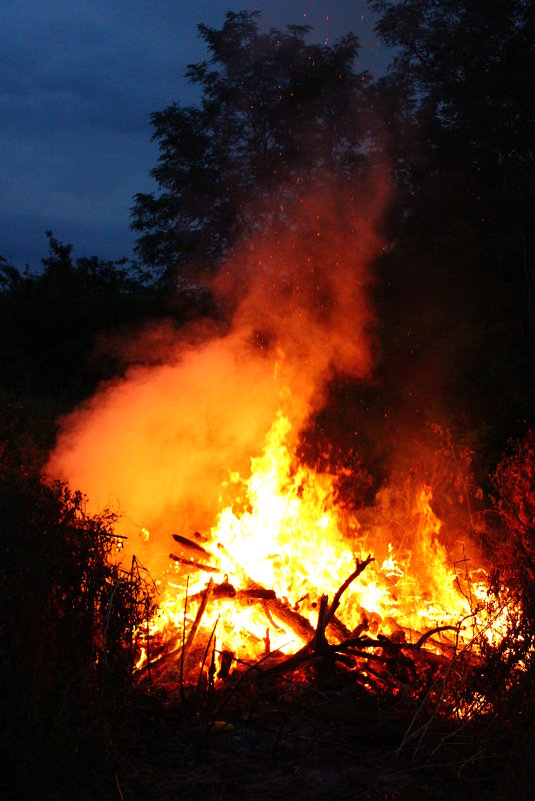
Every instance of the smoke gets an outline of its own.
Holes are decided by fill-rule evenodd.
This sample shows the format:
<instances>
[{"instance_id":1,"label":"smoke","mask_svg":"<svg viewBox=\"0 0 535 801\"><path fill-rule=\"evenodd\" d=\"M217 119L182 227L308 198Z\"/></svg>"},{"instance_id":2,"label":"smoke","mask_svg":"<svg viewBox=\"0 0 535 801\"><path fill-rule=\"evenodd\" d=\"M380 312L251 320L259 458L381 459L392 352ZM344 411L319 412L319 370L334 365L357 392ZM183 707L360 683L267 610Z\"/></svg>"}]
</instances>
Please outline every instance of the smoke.
<instances>
[{"instance_id":1,"label":"smoke","mask_svg":"<svg viewBox=\"0 0 535 801\"><path fill-rule=\"evenodd\" d=\"M297 199L291 209L280 208L269 229L237 246L214 280L212 288L231 316L232 325L222 331L209 324L204 331L198 324L177 331L163 322L160 336L153 328L147 333L147 363L131 366L122 379L103 385L89 402L62 420L57 445L47 464L47 476L67 481L88 495L91 512L113 507L126 517L120 524L138 555L143 552L141 527L150 530L150 545L143 556L152 571L167 563L171 532L187 534L214 525L223 484L233 470L247 477L251 458L261 453L264 439L279 409L290 419L294 439L311 413L320 409L328 379L337 371L364 378L372 369L370 335L373 318L367 300L371 259L380 245L373 228L385 198L384 188L363 192L368 202L359 204L337 186L317 196ZM139 333L135 350L139 357Z\"/></svg>"}]
</instances>

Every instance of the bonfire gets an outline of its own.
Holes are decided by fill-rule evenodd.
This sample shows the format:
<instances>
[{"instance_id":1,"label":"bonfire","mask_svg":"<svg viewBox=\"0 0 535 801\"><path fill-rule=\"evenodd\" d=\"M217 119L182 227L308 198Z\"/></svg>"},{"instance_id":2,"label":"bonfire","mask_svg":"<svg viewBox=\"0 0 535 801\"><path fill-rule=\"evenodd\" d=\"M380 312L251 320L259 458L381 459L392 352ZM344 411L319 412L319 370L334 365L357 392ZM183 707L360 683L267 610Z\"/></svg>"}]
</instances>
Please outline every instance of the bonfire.
<instances>
[{"instance_id":1,"label":"bonfire","mask_svg":"<svg viewBox=\"0 0 535 801\"><path fill-rule=\"evenodd\" d=\"M210 532L170 535L170 569L162 586L158 612L139 633L138 675L149 674L152 681L167 685L218 686L249 673L250 680L293 673L306 664L340 665L363 687L380 691L419 693L431 674L439 675L468 652L473 665L477 661L478 642L499 637L504 630L503 613L490 619L487 607L487 576L483 567L470 563L464 550L455 561L441 541L441 522L433 511L431 487L412 483L399 492L398 507L394 512L390 490L381 492L374 507L350 513L338 501L336 474L319 473L300 463L285 441L290 431L290 422L280 413L268 433L262 454L253 459L248 479L232 474L225 491L233 490L234 502L222 508Z\"/></svg>"},{"instance_id":2,"label":"bonfire","mask_svg":"<svg viewBox=\"0 0 535 801\"><path fill-rule=\"evenodd\" d=\"M482 647L499 641L507 627L507 608L488 606L489 580L470 509L478 490L461 481L456 491L467 518L461 529L445 525L434 510L434 483L410 468L382 481L373 498L357 498L358 478L343 461L325 458L321 469L302 456L303 433L326 402L328 385L336 375L365 384L374 373L373 316L367 294L370 261L382 245L373 227L385 200L380 190L362 209L338 192L301 203L294 225L263 232L255 242L246 241L221 268L211 288L229 313L223 325L197 322L177 332L170 324L143 331L134 342L123 343L131 363L123 378L103 386L85 407L66 418L47 472L83 487L97 510L115 504L120 514L124 565L144 563L158 585L158 610L136 633L136 680L186 695L204 690L287 677L297 679L310 668L341 672L366 692L417 699L439 698L446 676L462 684L479 663ZM459 694L452 693L448 714L468 714ZM347 438L358 450L358 432L350 431ZM399 450L407 450L400 435Z\"/></svg>"}]
</instances>

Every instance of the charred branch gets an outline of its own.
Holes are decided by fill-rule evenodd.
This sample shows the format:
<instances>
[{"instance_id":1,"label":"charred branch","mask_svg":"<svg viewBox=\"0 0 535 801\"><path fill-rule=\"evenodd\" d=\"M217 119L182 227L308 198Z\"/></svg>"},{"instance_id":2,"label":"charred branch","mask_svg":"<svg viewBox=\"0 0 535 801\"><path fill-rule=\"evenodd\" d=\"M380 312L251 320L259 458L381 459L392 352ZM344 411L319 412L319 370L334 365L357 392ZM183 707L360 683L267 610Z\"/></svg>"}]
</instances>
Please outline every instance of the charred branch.
<instances>
[{"instance_id":1,"label":"charred branch","mask_svg":"<svg viewBox=\"0 0 535 801\"><path fill-rule=\"evenodd\" d=\"M202 597L195 619L189 632L183 650L183 659L185 660L194 640L201 621L205 611L213 589L213 580L210 579Z\"/></svg>"},{"instance_id":2,"label":"charred branch","mask_svg":"<svg viewBox=\"0 0 535 801\"><path fill-rule=\"evenodd\" d=\"M362 562L357 557L356 562L356 568L343 583L336 593L332 603L326 615L326 621L325 625L329 624L339 606L342 595L353 582L365 569L375 559L370 555Z\"/></svg>"},{"instance_id":3,"label":"charred branch","mask_svg":"<svg viewBox=\"0 0 535 801\"><path fill-rule=\"evenodd\" d=\"M169 558L175 562L182 565L190 571L202 571L212 573L224 573L222 569L190 559L186 558L170 553Z\"/></svg>"},{"instance_id":4,"label":"charred branch","mask_svg":"<svg viewBox=\"0 0 535 801\"><path fill-rule=\"evenodd\" d=\"M184 556L188 556L194 554L198 560L204 558L208 559L211 558L211 554L200 545L190 539L178 534L173 534L172 537L175 542L180 546Z\"/></svg>"}]
</instances>

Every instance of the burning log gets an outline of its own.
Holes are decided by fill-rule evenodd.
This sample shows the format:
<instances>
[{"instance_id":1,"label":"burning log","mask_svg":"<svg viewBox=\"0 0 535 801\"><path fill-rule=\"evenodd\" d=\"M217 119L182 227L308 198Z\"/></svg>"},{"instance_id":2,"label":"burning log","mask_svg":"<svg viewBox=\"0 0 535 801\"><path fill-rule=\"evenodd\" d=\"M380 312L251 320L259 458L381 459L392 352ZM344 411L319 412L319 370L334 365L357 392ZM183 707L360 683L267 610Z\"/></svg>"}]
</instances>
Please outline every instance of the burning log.
<instances>
[{"instance_id":1,"label":"burning log","mask_svg":"<svg viewBox=\"0 0 535 801\"><path fill-rule=\"evenodd\" d=\"M201 603L198 609L196 616L185 643L182 654L182 660L185 660L188 652L192 645L200 623L213 590L213 580L210 579L202 597Z\"/></svg>"},{"instance_id":2,"label":"burning log","mask_svg":"<svg viewBox=\"0 0 535 801\"><path fill-rule=\"evenodd\" d=\"M212 577L206 588L188 598L189 602L198 604L197 612L183 646L178 649L185 678L194 670L194 656L199 664L197 652L204 647L199 641L193 649L201 622L209 605L232 604L239 606L261 606L268 625L264 639L264 654L253 666L256 675L275 676L287 675L306 663L319 666L342 664L354 671L358 681L366 687L374 683L379 690L387 688L406 693L420 683L418 677L441 668L441 659L430 664L419 653L426 647L439 645L436 635L456 630L454 626L439 627L418 635L417 642L410 643L410 632L405 630L394 621L389 621L394 632L388 637L380 633L370 637L369 615L363 611L363 620L352 631L336 617L344 593L374 559L371 555L362 560L356 559L355 568L339 586L330 603L326 593L319 597L317 625L313 626L306 617L286 600L279 598L274 591L253 580L221 543L217 543L217 554L188 538L174 533L173 537L178 552L169 556L189 572L223 574L223 580L216 584ZM302 643L301 647L290 656L271 649L270 627L272 632L284 630L292 632ZM233 656L229 663L229 655L233 653L223 646L223 651L227 654L225 664L218 677L224 680L229 676L232 660L247 667L247 663ZM226 567L217 567L219 555L230 563ZM247 632L252 646L259 641L257 635ZM440 643L442 654L448 649L448 645ZM226 571L234 577L230 582ZM211 650L214 661L215 645ZM214 636L216 623L210 639Z\"/></svg>"},{"instance_id":3,"label":"burning log","mask_svg":"<svg viewBox=\"0 0 535 801\"><path fill-rule=\"evenodd\" d=\"M251 588L238 591L237 594L238 599L245 602L249 599L253 600L272 600L276 598L276 594L274 590L267 589L260 587L255 588Z\"/></svg>"},{"instance_id":4,"label":"burning log","mask_svg":"<svg viewBox=\"0 0 535 801\"><path fill-rule=\"evenodd\" d=\"M222 679L226 679L229 675L233 660L234 660L234 654L227 650L223 650L220 655L221 658L220 667L218 674L218 678Z\"/></svg>"},{"instance_id":5,"label":"burning log","mask_svg":"<svg viewBox=\"0 0 535 801\"><path fill-rule=\"evenodd\" d=\"M195 554L197 558L205 557L208 560L212 555L200 545L189 539L181 535L176 534L172 534L172 538L181 546L183 551L188 555Z\"/></svg>"},{"instance_id":6,"label":"burning log","mask_svg":"<svg viewBox=\"0 0 535 801\"><path fill-rule=\"evenodd\" d=\"M340 603L341 597L345 591L353 582L365 569L374 559L371 555L369 555L362 563L357 557L356 562L356 567L352 574L346 579L336 593L328 613L326 613L326 619L325 626L327 626L333 617Z\"/></svg>"},{"instance_id":7,"label":"burning log","mask_svg":"<svg viewBox=\"0 0 535 801\"><path fill-rule=\"evenodd\" d=\"M277 664L267 669L281 673L285 673L310 660L317 657L342 659L342 654L350 644L355 642L346 626L337 619L335 613L339 606L343 594L374 559L369 555L363 562L357 558L355 569L340 586L329 606L326 594L320 597L317 625L315 629L305 617L276 596L275 592L266 588L254 581L239 567L239 571L247 585L245 589L239 591L227 580L218 585L212 585L210 596L214 602L227 601L250 604L260 601L268 619L273 625L275 617L285 628L289 629L300 639L307 643L294 654L285 658ZM330 646L325 634L328 626L340 641L340 645ZM194 601L200 600L203 613L208 600L205 592L194 596L189 600ZM265 639L265 652L269 653L269 632ZM224 546L218 545L219 549L225 551ZM365 622L358 628L365 627Z\"/></svg>"},{"instance_id":8,"label":"burning log","mask_svg":"<svg viewBox=\"0 0 535 801\"><path fill-rule=\"evenodd\" d=\"M317 625L315 631L307 620L305 629L310 635L305 645L294 654L290 655L276 665L266 668L267 672L281 674L286 673L295 669L304 663L318 657L328 657L335 658L338 651L345 651L345 644L329 645L326 635L326 628L333 619L343 594L350 585L364 570L373 560L370 554L364 561L356 560L356 568L338 589L330 606L326 595L322 595L320 600ZM301 616L289 609L292 615Z\"/></svg>"},{"instance_id":9,"label":"burning log","mask_svg":"<svg viewBox=\"0 0 535 801\"><path fill-rule=\"evenodd\" d=\"M265 608L285 626L289 628L302 640L307 640L315 633L313 628L307 619L276 597L265 601Z\"/></svg>"},{"instance_id":10,"label":"burning log","mask_svg":"<svg viewBox=\"0 0 535 801\"><path fill-rule=\"evenodd\" d=\"M235 601L243 605L247 605L259 601L263 601L276 599L276 593L272 590L267 589L260 586L238 590L228 581L225 581L220 584L213 585L212 594L212 598L216 600L228 600ZM191 596L190 601L194 602L203 598L204 592Z\"/></svg>"},{"instance_id":11,"label":"burning log","mask_svg":"<svg viewBox=\"0 0 535 801\"><path fill-rule=\"evenodd\" d=\"M268 589L244 575L247 586L243 589L237 589L227 580L215 585L212 577L204 591L191 596L188 600L192 604L198 602L199 606L183 647L178 650L181 666L185 677L193 667L191 652L201 622L209 603L231 602L241 605L260 603L269 622L277 628L275 621L279 621L283 628L289 629L301 640L307 643L295 656L284 658L284 672L290 670L293 663L297 665L318 654L325 656L328 652L325 630L329 625L340 639L344 639L349 633L346 627L336 618L334 613L339 604L342 593L371 560L369 556L364 563L357 562L358 567L344 583L337 593L330 607L327 606L327 596L321 596L318 625L315 630L304 616L277 597L274 590ZM176 561L182 561L200 571L207 567L203 564L195 564L179 557L174 557ZM271 648L268 628L264 640L264 653L269 655ZM220 673L220 678L226 678L228 671L228 667ZM174 659L178 655L175 650Z\"/></svg>"},{"instance_id":12,"label":"burning log","mask_svg":"<svg viewBox=\"0 0 535 801\"><path fill-rule=\"evenodd\" d=\"M213 601L231 601L243 605L250 605L257 602L261 603L269 621L274 623L273 617L279 620L283 626L289 628L302 640L308 640L314 633L314 629L306 618L294 610L286 603L278 598L273 590L268 589L250 580L251 586L241 590L236 590L234 586L228 582L224 582L218 585L214 585L211 596ZM205 593L198 593L189 599L194 602L202 599Z\"/></svg>"},{"instance_id":13,"label":"burning log","mask_svg":"<svg viewBox=\"0 0 535 801\"><path fill-rule=\"evenodd\" d=\"M225 581L220 584L214 586L213 591L213 597L218 600L223 599L227 599L234 600L236 596L236 590L233 585L228 582L229 581Z\"/></svg>"},{"instance_id":14,"label":"burning log","mask_svg":"<svg viewBox=\"0 0 535 801\"><path fill-rule=\"evenodd\" d=\"M169 558L175 562L188 567L190 572L197 571L202 571L212 573L222 573L224 570L212 566L189 559L178 556L170 552Z\"/></svg>"},{"instance_id":15,"label":"burning log","mask_svg":"<svg viewBox=\"0 0 535 801\"><path fill-rule=\"evenodd\" d=\"M247 574L241 566L235 562L233 558L221 543L217 543L218 550L222 553L231 561L246 587L246 592L257 593L262 593L264 602L263 605L267 618L275 617L286 627L290 628L300 639L305 641L311 637L314 633L314 629L306 618L279 599L273 591L267 589L252 579Z\"/></svg>"},{"instance_id":16,"label":"burning log","mask_svg":"<svg viewBox=\"0 0 535 801\"><path fill-rule=\"evenodd\" d=\"M343 593L373 560L370 555L365 561L357 561L355 570L342 584L330 604L326 595L321 596L318 612L318 620L315 630L308 624L312 633L304 646L295 653L285 657L273 665L263 660L254 667L260 668L260 674L255 672L251 681L256 682L259 675L263 678L287 675L308 662L317 666L340 663L360 670L357 674L359 683L368 688L373 684L379 693L387 688L391 691L402 693L406 697L417 691L421 684L421 678L416 666L425 671L431 669L434 674L436 670L447 669L451 661L446 658L425 650L424 645L433 641L436 635L445 631L457 631L455 626L438 626L421 635L416 643L408 642L402 629L393 633L392 638L380 634L375 638L365 635L367 620L363 621L350 636L342 639L339 643L331 644L326 637L327 627L332 624Z\"/></svg>"},{"instance_id":17,"label":"burning log","mask_svg":"<svg viewBox=\"0 0 535 801\"><path fill-rule=\"evenodd\" d=\"M186 567L191 571L196 570L214 573L223 573L223 570L209 564L209 561L214 558L207 550L197 543L181 535L176 534L172 534L172 538L178 546L179 555L170 552L169 557L173 561Z\"/></svg>"}]
</instances>

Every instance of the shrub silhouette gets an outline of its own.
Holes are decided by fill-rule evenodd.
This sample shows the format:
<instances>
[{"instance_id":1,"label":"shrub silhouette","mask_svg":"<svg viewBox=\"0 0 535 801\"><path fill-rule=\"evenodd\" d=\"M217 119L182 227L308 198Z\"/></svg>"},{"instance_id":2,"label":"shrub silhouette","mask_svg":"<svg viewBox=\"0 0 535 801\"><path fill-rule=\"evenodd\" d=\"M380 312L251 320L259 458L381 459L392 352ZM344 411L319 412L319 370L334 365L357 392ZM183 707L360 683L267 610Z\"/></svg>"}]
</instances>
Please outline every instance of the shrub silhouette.
<instances>
[{"instance_id":1,"label":"shrub silhouette","mask_svg":"<svg viewBox=\"0 0 535 801\"><path fill-rule=\"evenodd\" d=\"M99 757L109 751L110 737L130 687L132 668L132 634L151 609L151 591L138 569L127 573L110 558L118 540L112 532L113 514L86 515L83 496L63 484L47 485L37 472L6 464L0 464L0 546L2 553L0 576L0 608L4 622L0 631L1 701L4 716L1 748L17 765L18 798L22 798L33 781L34 771L39 773L40 787L48 766L50 782L59 771L65 781L65 771L83 769L83 762L103 765Z\"/></svg>"}]
</instances>

